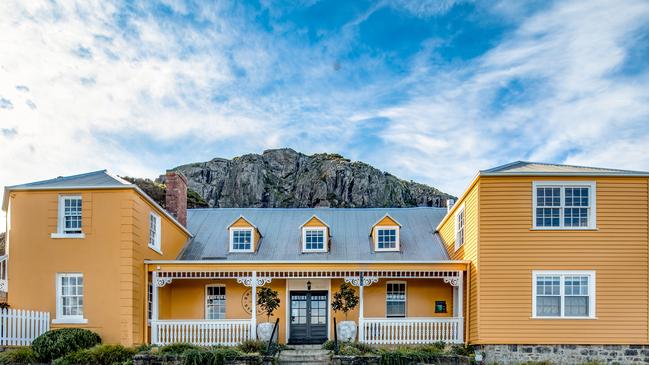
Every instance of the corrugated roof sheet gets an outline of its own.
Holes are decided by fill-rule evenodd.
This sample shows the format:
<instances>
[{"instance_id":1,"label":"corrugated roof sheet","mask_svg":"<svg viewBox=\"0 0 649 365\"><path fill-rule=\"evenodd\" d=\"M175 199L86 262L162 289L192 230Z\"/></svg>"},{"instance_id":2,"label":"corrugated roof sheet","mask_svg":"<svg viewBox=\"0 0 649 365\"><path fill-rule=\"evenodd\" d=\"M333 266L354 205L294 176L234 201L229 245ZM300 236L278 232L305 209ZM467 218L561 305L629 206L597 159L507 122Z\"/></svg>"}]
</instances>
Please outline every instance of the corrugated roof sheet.
<instances>
[{"instance_id":1,"label":"corrugated roof sheet","mask_svg":"<svg viewBox=\"0 0 649 365\"><path fill-rule=\"evenodd\" d=\"M188 210L188 229L194 236L179 256L179 260L238 260L309 261L320 260L343 261L399 261L450 260L447 252L440 239L435 233L435 228L446 213L446 208L297 208L293 209L275 208L230 208L192 209ZM229 233L227 226L241 215L257 226L262 235L257 253L229 253ZM374 252L369 234L372 226L387 213L401 223L400 238L401 252ZM302 253L300 226L314 215L330 226L331 233L330 249L328 253Z\"/></svg>"},{"instance_id":2,"label":"corrugated roof sheet","mask_svg":"<svg viewBox=\"0 0 649 365\"><path fill-rule=\"evenodd\" d=\"M619 176L649 176L649 172L624 170L592 167L568 165L533 162L519 161L511 163L486 170L481 170L480 174L485 176L492 175L564 175Z\"/></svg>"},{"instance_id":3,"label":"corrugated roof sheet","mask_svg":"<svg viewBox=\"0 0 649 365\"><path fill-rule=\"evenodd\" d=\"M108 173L106 169L82 174L62 177L17 185L6 187L9 189L34 188L54 188L77 187L117 187L126 185L130 185L128 182L113 176Z\"/></svg>"}]
</instances>

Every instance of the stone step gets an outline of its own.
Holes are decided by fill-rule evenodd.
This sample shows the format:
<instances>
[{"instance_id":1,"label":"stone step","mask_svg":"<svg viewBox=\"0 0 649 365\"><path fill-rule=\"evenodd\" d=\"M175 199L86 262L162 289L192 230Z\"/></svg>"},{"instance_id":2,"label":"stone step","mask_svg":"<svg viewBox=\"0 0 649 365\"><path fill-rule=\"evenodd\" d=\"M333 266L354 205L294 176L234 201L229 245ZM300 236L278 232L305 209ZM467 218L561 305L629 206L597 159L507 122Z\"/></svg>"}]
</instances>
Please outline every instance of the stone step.
<instances>
[{"instance_id":1,"label":"stone step","mask_svg":"<svg viewBox=\"0 0 649 365\"><path fill-rule=\"evenodd\" d=\"M297 350L285 350L280 353L279 358L279 363L289 363L296 364L300 363L319 364L328 364L330 361L330 352L326 350L318 349L301 349Z\"/></svg>"}]
</instances>

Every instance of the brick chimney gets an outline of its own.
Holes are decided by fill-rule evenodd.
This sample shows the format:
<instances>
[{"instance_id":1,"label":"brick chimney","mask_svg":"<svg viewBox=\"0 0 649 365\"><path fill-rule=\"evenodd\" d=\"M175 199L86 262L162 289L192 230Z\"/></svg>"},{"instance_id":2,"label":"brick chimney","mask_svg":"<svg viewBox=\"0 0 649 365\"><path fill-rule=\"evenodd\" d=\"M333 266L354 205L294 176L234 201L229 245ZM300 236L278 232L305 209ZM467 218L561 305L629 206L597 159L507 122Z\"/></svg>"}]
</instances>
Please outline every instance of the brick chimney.
<instances>
[{"instance_id":1,"label":"brick chimney","mask_svg":"<svg viewBox=\"0 0 649 365\"><path fill-rule=\"evenodd\" d=\"M185 227L187 223L187 179L182 173L173 171L167 171L166 174L166 198L165 196L166 210L169 212Z\"/></svg>"}]
</instances>

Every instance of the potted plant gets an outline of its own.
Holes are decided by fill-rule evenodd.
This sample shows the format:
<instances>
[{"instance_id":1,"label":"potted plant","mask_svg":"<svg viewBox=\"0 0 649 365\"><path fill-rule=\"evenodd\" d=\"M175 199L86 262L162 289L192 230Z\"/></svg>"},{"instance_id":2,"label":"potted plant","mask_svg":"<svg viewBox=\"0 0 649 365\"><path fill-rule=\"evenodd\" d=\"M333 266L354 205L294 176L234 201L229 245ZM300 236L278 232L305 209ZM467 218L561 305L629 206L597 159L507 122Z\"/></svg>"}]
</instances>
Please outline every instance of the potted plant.
<instances>
[{"instance_id":1,"label":"potted plant","mask_svg":"<svg viewBox=\"0 0 649 365\"><path fill-rule=\"evenodd\" d=\"M355 339L357 330L356 323L348 320L348 312L356 308L359 302L359 298L352 286L345 282L343 282L340 287L338 292L333 295L332 308L336 313L339 311L343 312L345 316L345 320L337 324L337 333L339 341L347 342Z\"/></svg>"},{"instance_id":2,"label":"potted plant","mask_svg":"<svg viewBox=\"0 0 649 365\"><path fill-rule=\"evenodd\" d=\"M268 341L271 337L274 325L274 324L270 322L270 318L275 310L279 307L280 303L279 295L277 291L275 291L268 287L261 287L257 294L257 304L266 315L267 317L267 322L259 323L257 327L257 334L259 339L263 341Z\"/></svg>"}]
</instances>

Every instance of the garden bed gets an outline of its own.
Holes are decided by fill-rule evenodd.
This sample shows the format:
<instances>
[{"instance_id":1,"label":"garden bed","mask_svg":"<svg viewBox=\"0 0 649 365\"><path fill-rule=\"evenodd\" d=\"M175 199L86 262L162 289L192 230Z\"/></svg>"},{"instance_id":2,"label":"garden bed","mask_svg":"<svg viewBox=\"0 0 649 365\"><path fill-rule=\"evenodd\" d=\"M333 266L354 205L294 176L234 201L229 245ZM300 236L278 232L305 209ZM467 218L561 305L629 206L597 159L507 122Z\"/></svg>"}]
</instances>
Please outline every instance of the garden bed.
<instances>
[{"instance_id":1,"label":"garden bed","mask_svg":"<svg viewBox=\"0 0 649 365\"><path fill-rule=\"evenodd\" d=\"M474 353L472 348L459 345L448 345L444 343L438 343L427 345L389 346L374 346L358 343L339 343L339 350L337 354L333 355L332 362L335 365L405 365L418 364L455 365L467 365L471 364L474 357ZM323 345L323 349L334 350L334 343L328 342Z\"/></svg>"}]
</instances>

